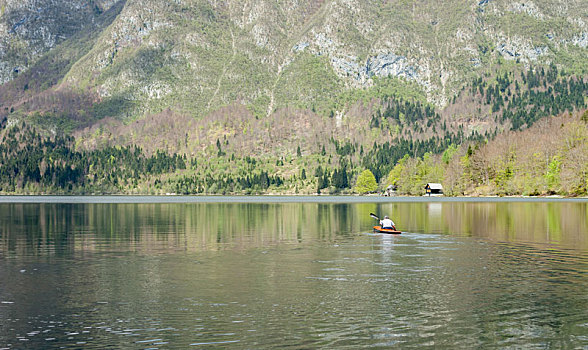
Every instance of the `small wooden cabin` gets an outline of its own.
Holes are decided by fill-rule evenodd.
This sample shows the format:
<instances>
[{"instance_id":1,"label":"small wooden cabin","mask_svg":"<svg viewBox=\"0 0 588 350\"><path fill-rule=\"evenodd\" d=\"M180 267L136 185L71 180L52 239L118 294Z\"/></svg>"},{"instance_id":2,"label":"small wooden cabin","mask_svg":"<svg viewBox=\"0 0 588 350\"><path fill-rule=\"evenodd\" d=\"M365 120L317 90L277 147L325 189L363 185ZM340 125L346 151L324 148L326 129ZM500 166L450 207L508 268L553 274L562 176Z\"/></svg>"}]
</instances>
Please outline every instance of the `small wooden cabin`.
<instances>
[{"instance_id":1,"label":"small wooden cabin","mask_svg":"<svg viewBox=\"0 0 588 350\"><path fill-rule=\"evenodd\" d=\"M427 183L426 187L425 185L426 194L430 196L433 195L443 195L443 188L441 184L437 183Z\"/></svg>"}]
</instances>

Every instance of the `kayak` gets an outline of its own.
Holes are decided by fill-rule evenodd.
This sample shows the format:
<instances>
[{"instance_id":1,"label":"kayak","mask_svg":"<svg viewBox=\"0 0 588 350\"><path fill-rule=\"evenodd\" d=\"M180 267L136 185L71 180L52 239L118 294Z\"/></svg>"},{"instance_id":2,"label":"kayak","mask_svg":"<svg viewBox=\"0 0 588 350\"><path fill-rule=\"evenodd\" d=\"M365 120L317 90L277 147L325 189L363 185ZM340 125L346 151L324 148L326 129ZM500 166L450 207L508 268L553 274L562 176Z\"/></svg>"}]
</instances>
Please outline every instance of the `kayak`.
<instances>
[{"instance_id":1,"label":"kayak","mask_svg":"<svg viewBox=\"0 0 588 350\"><path fill-rule=\"evenodd\" d=\"M380 226L373 226L374 232L390 234L400 234L403 232L395 230L391 229L385 229Z\"/></svg>"}]
</instances>

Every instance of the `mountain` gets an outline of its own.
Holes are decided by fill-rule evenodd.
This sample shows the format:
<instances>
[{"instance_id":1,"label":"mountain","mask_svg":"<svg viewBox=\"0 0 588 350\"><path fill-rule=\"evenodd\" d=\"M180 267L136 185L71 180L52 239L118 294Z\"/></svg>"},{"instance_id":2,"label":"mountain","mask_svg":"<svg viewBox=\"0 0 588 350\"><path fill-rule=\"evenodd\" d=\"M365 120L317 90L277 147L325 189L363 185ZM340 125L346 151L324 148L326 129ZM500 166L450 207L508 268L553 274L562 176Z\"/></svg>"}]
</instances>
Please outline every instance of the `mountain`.
<instances>
[{"instance_id":1,"label":"mountain","mask_svg":"<svg viewBox=\"0 0 588 350\"><path fill-rule=\"evenodd\" d=\"M467 1L425 2L389 1L301 1L293 2L255 1L127 1L114 19L102 26L96 24L116 4L112 1L18 1L6 0L2 7L0 38L2 42L0 76L4 82L35 66L44 52L68 51L67 41L85 42L93 46L59 75L58 86L76 90L80 93L94 93L99 101L128 101L126 107L111 112L114 117L136 118L170 108L179 112L201 117L232 104L244 105L257 117L266 117L281 108L294 107L328 113L332 109L344 112L346 92L378 86L377 78L396 77L409 83L436 106L445 106L469 78L492 71L496 62L501 61L529 64L554 62L573 72L584 74L588 69L585 58L588 39L587 11L584 1ZM75 35L89 27L99 33L98 38Z\"/></svg>"},{"instance_id":2,"label":"mountain","mask_svg":"<svg viewBox=\"0 0 588 350\"><path fill-rule=\"evenodd\" d=\"M585 108L588 42L588 9L583 1L508 1L498 0L434 2L333 0L329 1L224 1L148 0L144 1L3 0L0 5L0 116L10 125L23 120L41 130L55 133L61 131L76 137L75 147L90 151L113 146L140 147L151 156L162 150L204 160L224 155L240 158L267 155L277 162L297 153L338 158L350 156L354 167L370 168L379 181L405 153L418 158L427 152L442 153L449 145L484 140L509 130L523 130L542 118ZM325 165L326 159L311 163Z\"/></svg>"}]
</instances>

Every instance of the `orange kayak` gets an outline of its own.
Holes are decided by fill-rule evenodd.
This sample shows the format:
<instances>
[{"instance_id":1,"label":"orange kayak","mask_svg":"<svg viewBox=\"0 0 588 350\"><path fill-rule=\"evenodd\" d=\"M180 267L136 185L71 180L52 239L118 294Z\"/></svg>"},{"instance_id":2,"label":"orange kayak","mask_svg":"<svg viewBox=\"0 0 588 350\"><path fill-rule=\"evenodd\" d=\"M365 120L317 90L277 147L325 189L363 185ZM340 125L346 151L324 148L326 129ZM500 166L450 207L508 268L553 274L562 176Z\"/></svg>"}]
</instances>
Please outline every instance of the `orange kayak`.
<instances>
[{"instance_id":1,"label":"orange kayak","mask_svg":"<svg viewBox=\"0 0 588 350\"><path fill-rule=\"evenodd\" d=\"M390 234L400 234L403 232L395 230L391 229L385 229L380 226L373 226L374 232Z\"/></svg>"}]
</instances>

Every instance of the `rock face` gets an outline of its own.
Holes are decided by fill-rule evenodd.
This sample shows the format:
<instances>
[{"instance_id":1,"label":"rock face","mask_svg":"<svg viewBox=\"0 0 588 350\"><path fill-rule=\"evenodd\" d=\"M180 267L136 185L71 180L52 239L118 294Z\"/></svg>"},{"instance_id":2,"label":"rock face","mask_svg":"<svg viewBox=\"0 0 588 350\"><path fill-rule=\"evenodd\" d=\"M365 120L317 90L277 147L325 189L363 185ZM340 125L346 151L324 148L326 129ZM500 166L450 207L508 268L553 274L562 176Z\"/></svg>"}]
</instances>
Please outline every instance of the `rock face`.
<instances>
[{"instance_id":1,"label":"rock face","mask_svg":"<svg viewBox=\"0 0 588 350\"><path fill-rule=\"evenodd\" d=\"M268 115L277 109L290 106L323 109L331 107L342 92L351 89L364 89L373 86L375 78L391 77L416 83L431 101L441 105L468 79L489 70L501 58L526 64L555 62L561 64L573 63L576 69L587 69L586 56L588 10L584 0L556 1L541 0L514 2L503 0L424 2L374 2L355 0L301 0L285 3L266 0L176 0L129 0L112 24L105 28L89 52L76 62L62 79L62 83L91 88L102 99L121 99L134 102L134 117L171 107L195 115L205 115L233 103L243 104L258 116ZM50 50L59 50L59 43L76 39L76 34L115 4L113 0L6 0L0 10L0 83L5 83L29 68L42 55ZM567 59L558 59L563 51Z\"/></svg>"},{"instance_id":2,"label":"rock face","mask_svg":"<svg viewBox=\"0 0 588 350\"><path fill-rule=\"evenodd\" d=\"M381 77L393 76L398 77L403 77L409 79L418 79L418 74L416 69L407 62L407 58L402 56L398 56L391 53L383 54L373 57L368 58L365 69L365 73L366 77L370 78L374 76Z\"/></svg>"},{"instance_id":3,"label":"rock face","mask_svg":"<svg viewBox=\"0 0 588 350\"><path fill-rule=\"evenodd\" d=\"M115 2L110 0L7 0L0 5L0 83L5 83L27 69L40 56L62 42L73 36L88 25L93 23L100 14L108 10Z\"/></svg>"}]
</instances>

